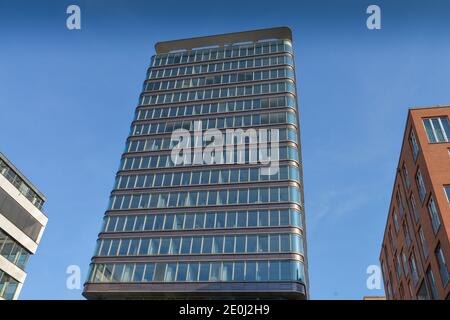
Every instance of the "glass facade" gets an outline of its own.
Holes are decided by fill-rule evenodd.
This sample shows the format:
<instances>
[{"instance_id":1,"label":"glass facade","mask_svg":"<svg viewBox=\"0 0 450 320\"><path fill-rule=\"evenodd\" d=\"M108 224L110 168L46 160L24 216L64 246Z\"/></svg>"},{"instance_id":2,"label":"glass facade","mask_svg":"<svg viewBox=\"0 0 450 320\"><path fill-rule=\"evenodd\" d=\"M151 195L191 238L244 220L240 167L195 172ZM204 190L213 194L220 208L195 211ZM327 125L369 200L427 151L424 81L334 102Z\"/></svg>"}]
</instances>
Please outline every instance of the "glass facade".
<instances>
[{"instance_id":1,"label":"glass facade","mask_svg":"<svg viewBox=\"0 0 450 320\"><path fill-rule=\"evenodd\" d=\"M31 255L36 251L39 244L48 220L46 216L43 212L43 207L46 200L44 195L24 176L4 154L0 152L0 300L17 300L19 297L27 276L25 269Z\"/></svg>"},{"instance_id":2,"label":"glass facade","mask_svg":"<svg viewBox=\"0 0 450 320\"><path fill-rule=\"evenodd\" d=\"M2 230L0 228L0 255L2 256L23 270L25 267L29 257L30 253L21 245L11 237Z\"/></svg>"},{"instance_id":3,"label":"glass facade","mask_svg":"<svg viewBox=\"0 0 450 320\"><path fill-rule=\"evenodd\" d=\"M33 191L21 177L4 161L0 158L0 174L2 175L10 182L37 208L42 211L43 207L44 201L37 193Z\"/></svg>"},{"instance_id":4,"label":"glass facade","mask_svg":"<svg viewBox=\"0 0 450 320\"><path fill-rule=\"evenodd\" d=\"M259 260L257 261L246 260L248 261L212 262L207 261L199 262L167 262L152 263L96 264L91 273L89 281L95 283L128 282L220 282L230 281L241 282L262 281L266 282L271 281L305 281L304 266L297 261L290 260L274 261L276 260L264 261Z\"/></svg>"},{"instance_id":5,"label":"glass facade","mask_svg":"<svg viewBox=\"0 0 450 320\"><path fill-rule=\"evenodd\" d=\"M0 297L3 299L8 300L12 300L13 298L19 283L13 278L1 270L0 271Z\"/></svg>"},{"instance_id":6,"label":"glass facade","mask_svg":"<svg viewBox=\"0 0 450 320\"><path fill-rule=\"evenodd\" d=\"M217 282L209 294L214 299L216 291L224 292L227 282L234 283L229 295L234 297L247 290L248 283L260 284L269 283L276 296L278 285L280 296L289 282L304 289L291 292L294 298L303 299L307 297L307 264L305 242L302 174L294 65L291 39L265 41L172 53L159 53L152 57L118 171L95 251L84 295L88 297L102 285L119 284L123 297L140 289L140 296L155 296L152 285L165 284L158 292L170 292L171 297L184 297L172 285L183 282L191 292L199 291L201 282ZM264 169L269 166L260 145L266 138L260 135L255 140L238 142L234 147L240 151L230 157L224 145L223 152L217 149L214 155L223 160L210 165L193 161L182 161L171 153L179 142L170 135L179 128L193 136L200 129L201 135L211 129L224 135L230 130L266 130L271 138L267 141L269 145L280 142L268 153L277 160L276 169L267 173ZM188 147L207 149L211 141L201 138L189 142ZM273 132L278 134L279 141L273 141ZM145 293L137 283L148 287ZM253 298L260 297L261 292L254 292ZM250 157L256 149L256 159Z\"/></svg>"}]
</instances>

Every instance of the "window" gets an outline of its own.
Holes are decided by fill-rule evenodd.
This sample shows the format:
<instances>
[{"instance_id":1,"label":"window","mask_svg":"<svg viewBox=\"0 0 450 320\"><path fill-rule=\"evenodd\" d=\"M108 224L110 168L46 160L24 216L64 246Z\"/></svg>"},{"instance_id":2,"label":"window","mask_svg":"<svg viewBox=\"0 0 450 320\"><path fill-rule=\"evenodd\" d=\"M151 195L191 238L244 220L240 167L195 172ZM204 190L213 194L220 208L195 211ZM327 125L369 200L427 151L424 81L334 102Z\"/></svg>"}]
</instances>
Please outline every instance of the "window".
<instances>
[{"instance_id":1,"label":"window","mask_svg":"<svg viewBox=\"0 0 450 320\"><path fill-rule=\"evenodd\" d=\"M426 281L422 281L422 282L417 293L417 300L428 300L429 298L428 292L427 289L425 282Z\"/></svg>"},{"instance_id":2,"label":"window","mask_svg":"<svg viewBox=\"0 0 450 320\"><path fill-rule=\"evenodd\" d=\"M403 166L403 173L405 181L405 183L408 190L410 187L410 181L408 172L405 163Z\"/></svg>"},{"instance_id":3,"label":"window","mask_svg":"<svg viewBox=\"0 0 450 320\"><path fill-rule=\"evenodd\" d=\"M427 247L424 235L422 228L420 228L418 232L421 243L423 254L425 258L426 259L428 255Z\"/></svg>"},{"instance_id":4,"label":"window","mask_svg":"<svg viewBox=\"0 0 450 320\"><path fill-rule=\"evenodd\" d=\"M177 274L176 281L186 281L187 271L188 265L185 263L180 263L178 266L178 270Z\"/></svg>"},{"instance_id":5,"label":"window","mask_svg":"<svg viewBox=\"0 0 450 320\"><path fill-rule=\"evenodd\" d=\"M437 118L429 118L423 120L427 135L430 143L448 142L450 138L450 127L449 122L447 117L441 117Z\"/></svg>"},{"instance_id":6,"label":"window","mask_svg":"<svg viewBox=\"0 0 450 320\"><path fill-rule=\"evenodd\" d=\"M255 281L256 279L256 272L257 266L256 262L247 262L246 265L245 280L248 281Z\"/></svg>"},{"instance_id":7,"label":"window","mask_svg":"<svg viewBox=\"0 0 450 320\"><path fill-rule=\"evenodd\" d=\"M397 254L396 258L396 262L395 264L396 266L397 276L400 281L402 274L402 268L400 258Z\"/></svg>"},{"instance_id":8,"label":"window","mask_svg":"<svg viewBox=\"0 0 450 320\"><path fill-rule=\"evenodd\" d=\"M225 239L225 247L224 252L227 253L234 253L235 239L235 237L233 236L226 236Z\"/></svg>"},{"instance_id":9,"label":"window","mask_svg":"<svg viewBox=\"0 0 450 320\"><path fill-rule=\"evenodd\" d=\"M443 251L440 245L440 244L436 247L435 254L438 262L440 274L444 289L449 281L449 273L448 268Z\"/></svg>"},{"instance_id":10,"label":"window","mask_svg":"<svg viewBox=\"0 0 450 320\"><path fill-rule=\"evenodd\" d=\"M399 212L400 218L402 218L403 214L403 203L401 199L400 193L398 192L397 191L396 197L397 205Z\"/></svg>"},{"instance_id":11,"label":"window","mask_svg":"<svg viewBox=\"0 0 450 320\"><path fill-rule=\"evenodd\" d=\"M199 281L208 281L209 279L209 275L210 263L201 263L200 266L200 270Z\"/></svg>"},{"instance_id":12,"label":"window","mask_svg":"<svg viewBox=\"0 0 450 320\"><path fill-rule=\"evenodd\" d=\"M388 234L389 240L391 247L392 252L394 252L396 246L396 242L395 242L393 237L392 234L392 228L393 227L389 226L389 230Z\"/></svg>"},{"instance_id":13,"label":"window","mask_svg":"<svg viewBox=\"0 0 450 320\"><path fill-rule=\"evenodd\" d=\"M188 281L197 281L198 279L199 264L197 263L192 263L194 264L189 264L188 271L186 279Z\"/></svg>"},{"instance_id":14,"label":"window","mask_svg":"<svg viewBox=\"0 0 450 320\"><path fill-rule=\"evenodd\" d=\"M419 152L419 147L417 141L416 136L413 130L411 130L410 137L409 142L410 140L410 145L412 149L414 160L416 160Z\"/></svg>"},{"instance_id":15,"label":"window","mask_svg":"<svg viewBox=\"0 0 450 320\"><path fill-rule=\"evenodd\" d=\"M403 299L405 298L403 285L404 284L400 283L399 290L399 295L401 300L405 300Z\"/></svg>"},{"instance_id":16,"label":"window","mask_svg":"<svg viewBox=\"0 0 450 320\"><path fill-rule=\"evenodd\" d=\"M402 251L402 258L404 273L405 273L405 277L408 277L409 271L406 255L404 251Z\"/></svg>"},{"instance_id":17,"label":"window","mask_svg":"<svg viewBox=\"0 0 450 320\"><path fill-rule=\"evenodd\" d=\"M428 206L428 208L431 220L434 233L436 234L440 226L440 220L439 216L434 199L431 196Z\"/></svg>"},{"instance_id":18,"label":"window","mask_svg":"<svg viewBox=\"0 0 450 320\"><path fill-rule=\"evenodd\" d=\"M395 228L395 232L398 233L399 228L398 219L397 211L395 208L393 214L393 219Z\"/></svg>"},{"instance_id":19,"label":"window","mask_svg":"<svg viewBox=\"0 0 450 320\"><path fill-rule=\"evenodd\" d=\"M245 264L242 262L236 262L234 266L234 281L244 281L245 269Z\"/></svg>"},{"instance_id":20,"label":"window","mask_svg":"<svg viewBox=\"0 0 450 320\"><path fill-rule=\"evenodd\" d=\"M404 236L405 238L406 246L409 247L411 243L411 239L409 233L409 229L407 224L407 220L406 219L403 223L402 227L403 227Z\"/></svg>"},{"instance_id":21,"label":"window","mask_svg":"<svg viewBox=\"0 0 450 320\"><path fill-rule=\"evenodd\" d=\"M419 215L415 200L414 196L411 194L410 200L413 211L414 218L416 223L417 223L419 219Z\"/></svg>"},{"instance_id":22,"label":"window","mask_svg":"<svg viewBox=\"0 0 450 320\"><path fill-rule=\"evenodd\" d=\"M450 204L450 186L445 186L444 188L447 198L447 199Z\"/></svg>"},{"instance_id":23,"label":"window","mask_svg":"<svg viewBox=\"0 0 450 320\"><path fill-rule=\"evenodd\" d=\"M434 275L431 269L432 268L428 268L426 276L427 276L428 281L431 291L431 297L434 301L435 300L439 299L439 297L437 289L435 280Z\"/></svg>"},{"instance_id":24,"label":"window","mask_svg":"<svg viewBox=\"0 0 450 320\"><path fill-rule=\"evenodd\" d=\"M421 174L420 170L419 170L416 175L416 181L417 187L419 191L420 198L422 202L424 201L426 194L426 190L425 185L422 174Z\"/></svg>"},{"instance_id":25,"label":"window","mask_svg":"<svg viewBox=\"0 0 450 320\"><path fill-rule=\"evenodd\" d=\"M412 277L414 285L415 286L416 286L418 281L418 277L417 266L415 260L414 253L412 253L410 257L410 261L409 261Z\"/></svg>"}]
</instances>

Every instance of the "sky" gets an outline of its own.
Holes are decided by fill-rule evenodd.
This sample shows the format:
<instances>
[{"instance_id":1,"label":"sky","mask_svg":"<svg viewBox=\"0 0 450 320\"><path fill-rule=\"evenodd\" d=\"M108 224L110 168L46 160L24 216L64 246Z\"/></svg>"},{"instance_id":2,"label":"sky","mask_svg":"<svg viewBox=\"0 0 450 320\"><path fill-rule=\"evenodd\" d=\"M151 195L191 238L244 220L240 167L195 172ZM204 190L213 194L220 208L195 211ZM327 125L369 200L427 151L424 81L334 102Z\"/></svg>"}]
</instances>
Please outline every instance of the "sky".
<instances>
[{"instance_id":1,"label":"sky","mask_svg":"<svg viewBox=\"0 0 450 320\"><path fill-rule=\"evenodd\" d=\"M450 104L449 76L450 72L450 2L446 1L262 1L103 1L10 1L0 0L0 149L48 198L44 211L50 220L36 255L32 256L26 269L28 274L20 299L82 299L82 289L69 289L66 285L68 265L78 265L84 282L125 142L155 43L161 41L279 26L289 26L293 31L302 146L311 299L361 299L366 295L384 295L383 290L369 290L366 285L368 265L377 265L408 107ZM381 30L368 30L366 7L375 3L381 7ZM81 8L81 30L68 30L66 8L75 3Z\"/></svg>"}]
</instances>

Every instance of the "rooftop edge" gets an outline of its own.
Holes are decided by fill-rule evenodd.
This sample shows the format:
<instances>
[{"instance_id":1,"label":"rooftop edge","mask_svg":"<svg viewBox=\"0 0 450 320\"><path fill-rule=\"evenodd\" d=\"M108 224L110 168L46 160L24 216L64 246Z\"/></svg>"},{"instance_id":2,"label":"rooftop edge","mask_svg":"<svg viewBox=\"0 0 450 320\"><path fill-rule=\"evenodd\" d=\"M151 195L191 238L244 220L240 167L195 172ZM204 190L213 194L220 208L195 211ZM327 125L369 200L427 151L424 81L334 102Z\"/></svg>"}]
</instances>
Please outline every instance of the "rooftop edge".
<instances>
[{"instance_id":1,"label":"rooftop edge","mask_svg":"<svg viewBox=\"0 0 450 320\"><path fill-rule=\"evenodd\" d=\"M175 40L169 41L157 42L155 45L156 54L163 54L178 50L192 50L198 48L214 46L223 46L235 43L244 42L254 42L269 39L284 39L292 41L292 30L288 27L277 27L273 28L259 29L255 30L222 34Z\"/></svg>"},{"instance_id":2,"label":"rooftop edge","mask_svg":"<svg viewBox=\"0 0 450 320\"><path fill-rule=\"evenodd\" d=\"M46 199L45 195L36 188L12 163L4 154L0 152L0 159L6 163L25 183L26 184L27 184L45 203Z\"/></svg>"}]
</instances>

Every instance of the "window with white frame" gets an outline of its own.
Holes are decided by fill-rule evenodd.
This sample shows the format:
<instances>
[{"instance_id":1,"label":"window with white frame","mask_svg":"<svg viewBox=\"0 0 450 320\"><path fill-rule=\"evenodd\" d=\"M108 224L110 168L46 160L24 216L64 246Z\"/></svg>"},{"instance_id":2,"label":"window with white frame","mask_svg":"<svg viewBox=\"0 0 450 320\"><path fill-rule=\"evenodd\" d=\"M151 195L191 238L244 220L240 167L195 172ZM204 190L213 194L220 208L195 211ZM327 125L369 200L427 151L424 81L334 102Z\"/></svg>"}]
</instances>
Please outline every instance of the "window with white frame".
<instances>
[{"instance_id":1,"label":"window with white frame","mask_svg":"<svg viewBox=\"0 0 450 320\"><path fill-rule=\"evenodd\" d=\"M416 182L420 197L421 201L423 202L425 198L426 194L426 189L422 174L420 170L419 169L416 175Z\"/></svg>"},{"instance_id":2,"label":"window with white frame","mask_svg":"<svg viewBox=\"0 0 450 320\"><path fill-rule=\"evenodd\" d=\"M414 219L416 223L418 222L419 218L419 213L417 208L415 199L412 193L410 199L410 200L413 211Z\"/></svg>"},{"instance_id":3,"label":"window with white frame","mask_svg":"<svg viewBox=\"0 0 450 320\"><path fill-rule=\"evenodd\" d=\"M440 220L436 204L433 198L431 197L429 202L428 205L429 212L432 225L434 233L436 234L440 226Z\"/></svg>"},{"instance_id":4,"label":"window with white frame","mask_svg":"<svg viewBox=\"0 0 450 320\"><path fill-rule=\"evenodd\" d=\"M446 186L444 186L444 188L447 198L447 199L450 204L450 185Z\"/></svg>"},{"instance_id":5,"label":"window with white frame","mask_svg":"<svg viewBox=\"0 0 450 320\"><path fill-rule=\"evenodd\" d=\"M405 183L408 190L410 187L410 180L408 172L405 163L403 166L403 173L405 181Z\"/></svg>"},{"instance_id":6,"label":"window with white frame","mask_svg":"<svg viewBox=\"0 0 450 320\"><path fill-rule=\"evenodd\" d=\"M414 132L412 129L410 135L409 141L410 139L410 145L412 149L414 160L416 160L419 152L419 148L415 133Z\"/></svg>"},{"instance_id":7,"label":"window with white frame","mask_svg":"<svg viewBox=\"0 0 450 320\"><path fill-rule=\"evenodd\" d=\"M424 124L428 138L430 143L449 142L450 136L450 127L449 122L447 117L437 117L435 118L431 118L423 119Z\"/></svg>"},{"instance_id":8,"label":"window with white frame","mask_svg":"<svg viewBox=\"0 0 450 320\"><path fill-rule=\"evenodd\" d=\"M423 254L425 258L426 259L428 255L428 251L426 242L422 227L418 231L423 253Z\"/></svg>"},{"instance_id":9,"label":"window with white frame","mask_svg":"<svg viewBox=\"0 0 450 320\"><path fill-rule=\"evenodd\" d=\"M450 278L449 273L448 266L446 262L444 254L440 244L439 244L435 251L436 258L438 262L439 268L440 273L443 286L445 288Z\"/></svg>"}]
</instances>

